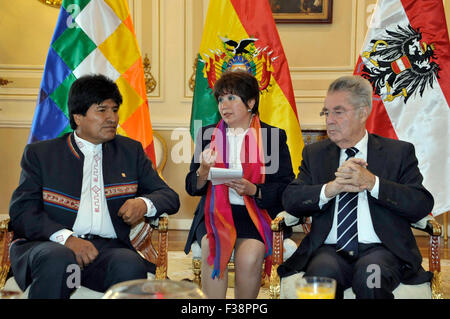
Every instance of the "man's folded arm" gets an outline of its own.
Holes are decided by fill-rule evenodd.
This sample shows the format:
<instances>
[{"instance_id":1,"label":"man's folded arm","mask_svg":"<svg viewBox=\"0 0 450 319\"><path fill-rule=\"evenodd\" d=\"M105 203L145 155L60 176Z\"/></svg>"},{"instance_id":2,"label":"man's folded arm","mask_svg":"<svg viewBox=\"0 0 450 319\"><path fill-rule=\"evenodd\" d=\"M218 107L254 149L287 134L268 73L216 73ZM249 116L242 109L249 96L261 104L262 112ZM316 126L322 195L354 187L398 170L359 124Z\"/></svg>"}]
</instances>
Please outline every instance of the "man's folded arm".
<instances>
[{"instance_id":1,"label":"man's folded arm","mask_svg":"<svg viewBox=\"0 0 450 319\"><path fill-rule=\"evenodd\" d=\"M404 148L402 160L402 170L399 175L400 176L398 182L391 181L384 178L379 178L379 189L377 203L390 209L392 213L397 214L406 218L413 223L421 219L431 212L434 204L434 200L432 195L422 184L423 178L418 167L418 161L415 155L414 146L407 142L408 147Z\"/></svg>"}]
</instances>

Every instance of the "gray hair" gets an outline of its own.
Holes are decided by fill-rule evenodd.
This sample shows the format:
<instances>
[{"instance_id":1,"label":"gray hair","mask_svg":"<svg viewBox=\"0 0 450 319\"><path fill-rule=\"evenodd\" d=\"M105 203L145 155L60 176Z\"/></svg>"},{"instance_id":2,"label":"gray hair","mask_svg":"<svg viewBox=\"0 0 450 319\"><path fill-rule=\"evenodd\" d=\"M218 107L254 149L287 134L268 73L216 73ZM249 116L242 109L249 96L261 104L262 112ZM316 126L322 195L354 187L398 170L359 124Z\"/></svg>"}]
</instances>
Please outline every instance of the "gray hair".
<instances>
[{"instance_id":1,"label":"gray hair","mask_svg":"<svg viewBox=\"0 0 450 319\"><path fill-rule=\"evenodd\" d=\"M369 107L369 115L372 109L372 98L373 92L372 87L369 81L360 76L356 75L349 76L343 76L333 81L330 85L328 89L328 93L339 91L344 91L350 93L350 98L349 103L356 108L367 106Z\"/></svg>"}]
</instances>

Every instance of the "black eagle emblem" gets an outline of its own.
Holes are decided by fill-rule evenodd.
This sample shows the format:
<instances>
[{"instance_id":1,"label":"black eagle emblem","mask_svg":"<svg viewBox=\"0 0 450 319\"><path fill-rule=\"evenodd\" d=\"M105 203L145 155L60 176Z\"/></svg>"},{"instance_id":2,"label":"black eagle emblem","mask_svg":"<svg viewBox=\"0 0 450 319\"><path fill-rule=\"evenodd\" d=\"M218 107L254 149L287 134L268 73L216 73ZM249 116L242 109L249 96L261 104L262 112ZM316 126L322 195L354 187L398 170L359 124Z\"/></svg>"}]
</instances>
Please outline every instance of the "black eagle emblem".
<instances>
[{"instance_id":1,"label":"black eagle emblem","mask_svg":"<svg viewBox=\"0 0 450 319\"><path fill-rule=\"evenodd\" d=\"M433 83L439 79L439 72L440 68L436 61L435 49L434 44L428 44L425 42L421 42L422 36L419 29L416 30L409 25L405 27L397 26L396 30L386 30L387 36L383 39L371 40L372 50L363 52L362 57L364 64L361 75L370 81L376 94L380 96L386 101L392 101L398 97L403 97L405 104L410 97L415 95L417 92L422 96L427 87L433 88ZM385 87L386 91L382 92Z\"/></svg>"},{"instance_id":2,"label":"black eagle emblem","mask_svg":"<svg viewBox=\"0 0 450 319\"><path fill-rule=\"evenodd\" d=\"M239 43L233 40L223 37L219 36L223 42L231 48L227 48L227 50L232 52L235 55L243 54L243 53L247 54L250 53L246 48L249 44L254 42L258 39L253 38L243 39L239 41Z\"/></svg>"}]
</instances>

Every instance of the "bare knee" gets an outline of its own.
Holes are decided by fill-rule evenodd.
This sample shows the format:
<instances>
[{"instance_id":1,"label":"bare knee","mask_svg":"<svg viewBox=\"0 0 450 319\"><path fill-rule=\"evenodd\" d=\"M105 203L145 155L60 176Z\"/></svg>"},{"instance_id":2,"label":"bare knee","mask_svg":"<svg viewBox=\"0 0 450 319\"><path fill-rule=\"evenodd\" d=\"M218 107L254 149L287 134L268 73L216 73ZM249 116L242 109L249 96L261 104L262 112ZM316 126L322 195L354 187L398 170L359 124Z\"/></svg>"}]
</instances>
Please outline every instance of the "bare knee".
<instances>
[{"instance_id":1,"label":"bare knee","mask_svg":"<svg viewBox=\"0 0 450 319\"><path fill-rule=\"evenodd\" d=\"M261 277L265 251L265 245L259 241L252 239L242 239L237 242L235 249L235 297L238 298L252 299L257 297L261 284Z\"/></svg>"},{"instance_id":2,"label":"bare knee","mask_svg":"<svg viewBox=\"0 0 450 319\"><path fill-rule=\"evenodd\" d=\"M212 275L213 268L207 262L209 254L209 244L208 240L205 235L201 240L202 262L202 272L201 270L202 289L208 298L218 299L222 299L226 297L226 292L228 284L228 279L227 281L228 272L226 268L223 273L221 278L215 277L213 280Z\"/></svg>"},{"instance_id":3,"label":"bare knee","mask_svg":"<svg viewBox=\"0 0 450 319\"><path fill-rule=\"evenodd\" d=\"M264 259L265 248L264 244L257 240L253 239L242 239L237 242L235 249L235 262L236 276L240 277L244 279L253 277L256 278L260 276Z\"/></svg>"}]
</instances>

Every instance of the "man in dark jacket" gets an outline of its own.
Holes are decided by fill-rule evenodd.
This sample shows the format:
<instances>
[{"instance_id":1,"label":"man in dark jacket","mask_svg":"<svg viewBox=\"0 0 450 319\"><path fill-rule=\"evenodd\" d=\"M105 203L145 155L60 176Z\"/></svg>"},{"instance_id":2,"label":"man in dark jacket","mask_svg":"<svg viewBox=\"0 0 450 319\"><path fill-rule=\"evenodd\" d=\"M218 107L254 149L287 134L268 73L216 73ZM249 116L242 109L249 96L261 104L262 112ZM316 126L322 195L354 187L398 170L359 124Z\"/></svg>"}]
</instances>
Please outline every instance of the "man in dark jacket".
<instances>
[{"instance_id":1,"label":"man in dark jacket","mask_svg":"<svg viewBox=\"0 0 450 319\"><path fill-rule=\"evenodd\" d=\"M422 258L409 224L418 221L431 212L434 204L433 197L422 185L422 179L413 145L407 142L385 138L366 132L365 125L372 106L372 87L368 81L358 76L346 76L336 80L330 85L321 115L326 117L327 132L329 139L309 145L303 149L303 158L298 177L283 192L283 205L289 213L298 217L312 216L311 232L305 237L296 252L277 269L280 276L285 277L304 270L306 276L322 276L334 278L337 282L336 298L342 298L344 289L352 287L357 298L393 298L392 291L401 283L418 284L431 280L432 274L421 268ZM380 275L372 282L371 277Z\"/></svg>"},{"instance_id":2,"label":"man in dark jacket","mask_svg":"<svg viewBox=\"0 0 450 319\"><path fill-rule=\"evenodd\" d=\"M23 291L30 285L29 298L68 298L74 288L67 284L68 266L76 264L81 268L81 285L103 293L113 284L128 280L146 278L148 272L155 272L155 266L141 257L132 246L129 236L131 226L146 217L157 217L163 213L175 214L180 206L178 196L157 174L139 142L116 134L119 118L118 113L122 98L116 83L101 75L89 75L77 79L70 89L68 103L72 132L55 139L29 144L25 148L21 164L22 170L18 188L14 191L10 205L10 227L14 232L14 239L10 249L11 265L15 279Z\"/></svg>"}]
</instances>

